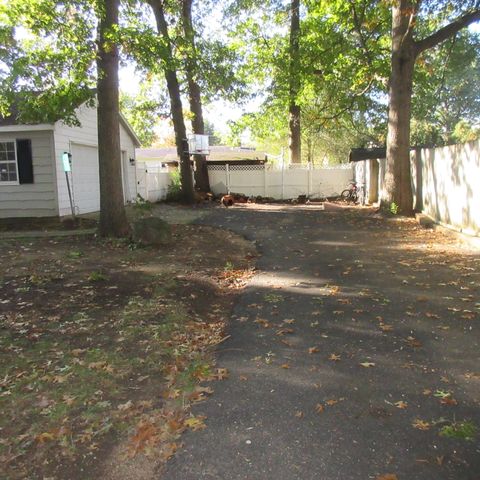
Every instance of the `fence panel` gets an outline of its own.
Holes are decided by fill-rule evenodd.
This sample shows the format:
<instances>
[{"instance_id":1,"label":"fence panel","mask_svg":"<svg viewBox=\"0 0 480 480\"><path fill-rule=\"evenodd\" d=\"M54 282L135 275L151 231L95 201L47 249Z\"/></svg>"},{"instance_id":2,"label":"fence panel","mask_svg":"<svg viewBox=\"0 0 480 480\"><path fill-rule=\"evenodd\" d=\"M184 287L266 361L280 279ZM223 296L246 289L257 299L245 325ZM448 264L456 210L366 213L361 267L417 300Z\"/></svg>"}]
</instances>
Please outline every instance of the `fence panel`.
<instances>
[{"instance_id":1,"label":"fence panel","mask_svg":"<svg viewBox=\"0 0 480 480\"><path fill-rule=\"evenodd\" d=\"M266 196L266 171L264 165L240 165L236 166L229 166L228 170L229 176L229 188L230 192L238 193L242 193L249 196Z\"/></svg>"},{"instance_id":2,"label":"fence panel","mask_svg":"<svg viewBox=\"0 0 480 480\"><path fill-rule=\"evenodd\" d=\"M423 211L438 221L444 223L473 234L480 234L480 190L477 185L480 174L480 141L432 149L422 149L418 164L418 171L413 169L413 181L417 195L422 196ZM415 162L411 162L413 167Z\"/></svg>"},{"instance_id":3,"label":"fence panel","mask_svg":"<svg viewBox=\"0 0 480 480\"><path fill-rule=\"evenodd\" d=\"M283 168L274 168L269 165L241 165L235 166L213 165L208 167L211 188L213 193L217 195L224 194L228 192L241 193L250 196L264 196L276 199L289 199L296 198L300 195L306 195L312 198L319 198L336 196L346 187L353 176L351 165L328 168L315 168L303 165L287 166Z\"/></svg>"},{"instance_id":4,"label":"fence panel","mask_svg":"<svg viewBox=\"0 0 480 480\"><path fill-rule=\"evenodd\" d=\"M208 172L211 191L216 195L220 195L225 193L229 190L228 183L228 176L227 178L228 171L224 165L208 165Z\"/></svg>"},{"instance_id":5,"label":"fence panel","mask_svg":"<svg viewBox=\"0 0 480 480\"><path fill-rule=\"evenodd\" d=\"M137 192L146 200L153 202L157 202L165 199L168 192L168 187L171 182L170 174L167 169L162 167L161 163L153 162L137 162Z\"/></svg>"},{"instance_id":6,"label":"fence panel","mask_svg":"<svg viewBox=\"0 0 480 480\"><path fill-rule=\"evenodd\" d=\"M147 195L146 184L146 176L147 174L145 164L144 162L138 162L137 160L136 165L137 188L137 195L139 195L144 199L146 199Z\"/></svg>"}]
</instances>

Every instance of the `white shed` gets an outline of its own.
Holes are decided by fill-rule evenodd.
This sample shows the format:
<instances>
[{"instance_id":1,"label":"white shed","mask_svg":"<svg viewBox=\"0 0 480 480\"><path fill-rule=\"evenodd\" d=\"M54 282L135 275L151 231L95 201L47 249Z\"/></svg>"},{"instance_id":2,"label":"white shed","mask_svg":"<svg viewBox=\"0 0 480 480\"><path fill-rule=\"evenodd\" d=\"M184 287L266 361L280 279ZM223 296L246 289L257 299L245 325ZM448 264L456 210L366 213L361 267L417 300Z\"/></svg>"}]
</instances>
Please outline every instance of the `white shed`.
<instances>
[{"instance_id":1,"label":"white shed","mask_svg":"<svg viewBox=\"0 0 480 480\"><path fill-rule=\"evenodd\" d=\"M12 117L0 119L0 218L19 217L63 216L71 214L66 178L63 168L62 157L64 152L71 153L71 170L69 177L71 183L74 207L77 214L99 211L100 205L97 125L97 110L84 104L76 112L80 126L69 126L59 120L54 123L29 125L16 123ZM137 192L135 157L135 148L140 146L140 142L125 118L120 114L120 133L122 178L125 203L135 200Z\"/></svg>"}]
</instances>

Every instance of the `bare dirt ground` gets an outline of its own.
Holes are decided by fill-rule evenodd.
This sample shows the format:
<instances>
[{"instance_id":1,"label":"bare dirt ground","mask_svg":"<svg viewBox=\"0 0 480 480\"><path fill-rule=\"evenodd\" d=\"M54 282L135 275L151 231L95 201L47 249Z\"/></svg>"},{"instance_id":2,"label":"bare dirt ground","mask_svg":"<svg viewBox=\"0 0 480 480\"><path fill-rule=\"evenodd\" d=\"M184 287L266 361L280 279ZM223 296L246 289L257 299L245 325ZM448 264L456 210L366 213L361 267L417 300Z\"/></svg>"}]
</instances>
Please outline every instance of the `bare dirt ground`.
<instances>
[{"instance_id":1,"label":"bare dirt ground","mask_svg":"<svg viewBox=\"0 0 480 480\"><path fill-rule=\"evenodd\" d=\"M0 271L0 449L1 478L18 479L83 479L98 475L106 458L116 462L150 452L159 464L170 457L180 446L180 433L203 428L203 418L190 415L190 406L214 392L210 381L225 378L228 373L215 365L212 349L224 339L224 327L235 295L251 272L255 249L238 235L207 226L175 225L172 245L161 249L137 248L136 244L85 237L0 240L2 259ZM185 222L196 215L190 211L186 220L179 208L175 220Z\"/></svg>"}]
</instances>

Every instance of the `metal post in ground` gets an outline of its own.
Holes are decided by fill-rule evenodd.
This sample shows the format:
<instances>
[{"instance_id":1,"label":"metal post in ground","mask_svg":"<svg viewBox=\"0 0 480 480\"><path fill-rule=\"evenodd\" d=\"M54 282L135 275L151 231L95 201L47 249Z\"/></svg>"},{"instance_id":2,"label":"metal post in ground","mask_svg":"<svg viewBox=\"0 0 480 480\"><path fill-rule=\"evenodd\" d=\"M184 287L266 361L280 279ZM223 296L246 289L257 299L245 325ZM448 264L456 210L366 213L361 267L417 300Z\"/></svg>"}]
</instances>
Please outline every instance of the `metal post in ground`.
<instances>
[{"instance_id":1,"label":"metal post in ground","mask_svg":"<svg viewBox=\"0 0 480 480\"><path fill-rule=\"evenodd\" d=\"M229 165L228 163L225 165L226 181L227 194L230 194L230 176L229 169Z\"/></svg>"}]
</instances>

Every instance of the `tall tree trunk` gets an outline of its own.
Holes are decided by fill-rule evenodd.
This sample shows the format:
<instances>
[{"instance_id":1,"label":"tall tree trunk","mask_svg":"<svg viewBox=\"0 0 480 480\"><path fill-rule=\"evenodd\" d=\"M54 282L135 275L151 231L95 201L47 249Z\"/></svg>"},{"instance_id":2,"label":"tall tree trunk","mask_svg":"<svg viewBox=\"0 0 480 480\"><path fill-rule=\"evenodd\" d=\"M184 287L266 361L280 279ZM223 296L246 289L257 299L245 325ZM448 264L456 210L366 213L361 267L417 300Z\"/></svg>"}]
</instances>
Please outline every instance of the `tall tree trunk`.
<instances>
[{"instance_id":1,"label":"tall tree trunk","mask_svg":"<svg viewBox=\"0 0 480 480\"><path fill-rule=\"evenodd\" d=\"M392 48L388 120L387 147L387 159L384 188L381 201L389 207L393 202L398 206L399 212L405 215L413 213L413 197L411 184L410 163L410 131L411 101L413 82L413 76L415 60L415 47L411 25L411 17L407 13L412 7L412 2L408 0L402 0L392 6Z\"/></svg>"},{"instance_id":2,"label":"tall tree trunk","mask_svg":"<svg viewBox=\"0 0 480 480\"><path fill-rule=\"evenodd\" d=\"M424 51L434 47L454 35L463 28L480 19L480 9L477 5L473 8L425 38L415 41L413 35L416 23L416 16L422 0L397 0L392 7L392 50L387 142L387 161L384 185L381 198L383 204L388 206L392 203L396 204L402 214L409 215L413 213L413 199L410 164L410 126L412 90L414 69L416 58Z\"/></svg>"},{"instance_id":3,"label":"tall tree trunk","mask_svg":"<svg viewBox=\"0 0 480 480\"><path fill-rule=\"evenodd\" d=\"M188 150L188 144L183 112L179 85L176 71L173 65L174 63L171 41L169 36L168 27L165 17L164 4L164 0L148 0L153 11L157 25L158 33L163 38L166 48L166 56L165 61L166 65L164 73L168 89L171 107L172 120L174 126L177 154L180 160L180 169L182 193L185 202L194 204L195 198L190 157Z\"/></svg>"},{"instance_id":4,"label":"tall tree trunk","mask_svg":"<svg viewBox=\"0 0 480 480\"><path fill-rule=\"evenodd\" d=\"M98 124L98 142L100 193L100 235L120 237L126 235L129 230L124 204L123 188L121 168L121 155L119 121L119 105L118 78L119 56L117 45L108 40L108 35L118 23L119 0L104 0L101 4L101 10L99 26L99 41L97 63L98 77L97 84L98 106L97 110Z\"/></svg>"},{"instance_id":5,"label":"tall tree trunk","mask_svg":"<svg viewBox=\"0 0 480 480\"><path fill-rule=\"evenodd\" d=\"M200 86L196 80L198 74L197 55L195 44L195 33L192 20L192 6L193 0L182 0L182 20L186 45L185 67L188 86L188 93L190 108L192 115L192 121L191 119L193 134L205 134ZM195 182L198 189L204 192L209 192L210 188L207 164L207 160L205 155L194 155L195 167Z\"/></svg>"},{"instance_id":6,"label":"tall tree trunk","mask_svg":"<svg viewBox=\"0 0 480 480\"><path fill-rule=\"evenodd\" d=\"M300 66L299 44L300 30L300 0L291 0L291 14L290 37L290 48L289 95L290 99L289 104L289 143L290 159L292 163L301 163L301 109L297 102L297 98L300 88L300 74L299 70Z\"/></svg>"}]
</instances>

